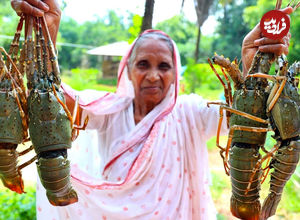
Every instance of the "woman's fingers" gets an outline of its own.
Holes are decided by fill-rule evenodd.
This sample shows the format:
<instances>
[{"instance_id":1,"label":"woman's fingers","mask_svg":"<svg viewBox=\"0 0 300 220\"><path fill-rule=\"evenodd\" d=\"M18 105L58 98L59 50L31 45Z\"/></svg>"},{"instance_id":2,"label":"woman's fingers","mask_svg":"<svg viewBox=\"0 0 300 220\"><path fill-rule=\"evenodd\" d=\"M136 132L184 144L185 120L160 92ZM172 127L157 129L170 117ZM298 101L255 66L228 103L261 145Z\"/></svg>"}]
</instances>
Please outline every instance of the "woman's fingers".
<instances>
[{"instance_id":1,"label":"woman's fingers","mask_svg":"<svg viewBox=\"0 0 300 220\"><path fill-rule=\"evenodd\" d=\"M47 4L40 0L27 0L27 2L33 6L37 7L35 8L42 9L43 11L47 11L49 10L49 6Z\"/></svg>"},{"instance_id":2,"label":"woman's fingers","mask_svg":"<svg viewBox=\"0 0 300 220\"><path fill-rule=\"evenodd\" d=\"M273 44L271 45L267 45L259 46L259 51L269 53L273 53L277 55L285 54L287 55L289 51L288 48L288 46L283 44Z\"/></svg>"},{"instance_id":3,"label":"woman's fingers","mask_svg":"<svg viewBox=\"0 0 300 220\"><path fill-rule=\"evenodd\" d=\"M28 14L39 17L44 15L44 12L48 11L49 9L48 5L47 5L41 1L37 0L29 0L25 1L21 0L12 0L11 3L12 6L15 11L19 14L24 13L24 14Z\"/></svg>"},{"instance_id":4,"label":"woman's fingers","mask_svg":"<svg viewBox=\"0 0 300 220\"><path fill-rule=\"evenodd\" d=\"M287 35L280 39L275 40L265 37L263 37L254 41L254 46L257 46L260 51L263 52L268 52L273 53L277 55L285 54L287 55L289 51L288 49L290 42L291 35L289 32Z\"/></svg>"},{"instance_id":5,"label":"woman's fingers","mask_svg":"<svg viewBox=\"0 0 300 220\"><path fill-rule=\"evenodd\" d=\"M282 11L284 13L289 15L290 14L293 12L293 8L290 6L283 9L280 9L280 11Z\"/></svg>"},{"instance_id":6,"label":"woman's fingers","mask_svg":"<svg viewBox=\"0 0 300 220\"><path fill-rule=\"evenodd\" d=\"M274 44L278 44L278 43L282 44L289 45L290 38L291 34L289 34L283 37L284 38L278 39L276 40L265 37L258 39L254 41L254 46L258 46Z\"/></svg>"}]
</instances>

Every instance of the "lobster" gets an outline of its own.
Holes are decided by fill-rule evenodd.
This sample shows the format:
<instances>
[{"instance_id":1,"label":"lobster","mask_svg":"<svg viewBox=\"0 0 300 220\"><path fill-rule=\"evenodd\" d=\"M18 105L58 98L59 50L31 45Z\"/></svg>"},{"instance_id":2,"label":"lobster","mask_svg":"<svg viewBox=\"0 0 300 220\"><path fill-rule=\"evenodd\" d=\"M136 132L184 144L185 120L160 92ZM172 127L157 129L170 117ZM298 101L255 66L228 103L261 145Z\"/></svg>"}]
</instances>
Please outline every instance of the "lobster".
<instances>
[{"instance_id":1,"label":"lobster","mask_svg":"<svg viewBox=\"0 0 300 220\"><path fill-rule=\"evenodd\" d=\"M71 143L79 135L78 130L85 129L89 118L86 118L82 126L74 125L76 117L78 120L78 98L76 99L73 116L66 107L63 93L59 90L60 86L59 68L55 49L50 37L46 22L44 17L40 18L34 17L27 15L22 15L19 22L15 36L8 54L2 47L0 50L7 58L6 63L0 55L0 118L1 122L0 131L0 176L4 185L14 191L20 193L24 193L24 186L20 170L37 159L37 169L42 183L46 190L47 196L50 203L55 206L63 206L78 202L77 194L70 184L70 163L67 157L67 149L71 148ZM37 155L29 161L19 166L17 162L18 157L28 152L34 148ZM20 153L16 152L17 145L30 140L34 145ZM18 58L19 48L19 41L24 21L25 21L25 39ZM27 78L27 92L26 90L23 81L24 74ZM28 138L28 128L29 130L30 138Z\"/></svg>"},{"instance_id":2,"label":"lobster","mask_svg":"<svg viewBox=\"0 0 300 220\"><path fill-rule=\"evenodd\" d=\"M296 62L287 69L288 63L283 57L278 57L279 65L279 69L276 77L272 77L259 74L252 75L251 77L259 77L272 79L276 82L272 85L271 93L267 101L268 106L267 110L271 123L273 129L275 133L274 137L277 141L278 144L259 162L260 164L270 156L272 156L272 159L267 169L274 169L271 174L270 187L270 193L264 201L261 214L261 219L266 219L276 213L276 210L281 198L282 191L286 183L294 172L299 161L300 153L300 96L298 92L298 85L299 81L294 77L300 72L300 62ZM251 177L248 186L249 188L251 181ZM277 82L281 80L281 83Z\"/></svg>"},{"instance_id":3,"label":"lobster","mask_svg":"<svg viewBox=\"0 0 300 220\"><path fill-rule=\"evenodd\" d=\"M70 184L70 163L67 157L67 149L71 148L71 143L76 137L79 129L84 129L87 124L87 118L82 127L74 125L74 118L66 107L63 93L59 90L61 81L59 75L60 71L54 46L51 40L47 25L44 17L38 18L27 16L26 37L25 43L26 53L26 74L28 81L27 85L29 92L27 100L29 124L29 131L32 143L38 159L37 164L38 173L42 184L45 188L49 202L55 206L63 206L78 202L77 194ZM78 104L75 105L73 116L77 114ZM35 34L35 40L34 42L32 34L33 30Z\"/></svg>"},{"instance_id":4,"label":"lobster","mask_svg":"<svg viewBox=\"0 0 300 220\"><path fill-rule=\"evenodd\" d=\"M16 33L12 42L8 54L2 46L0 49L1 54L0 57L0 122L0 176L4 186L18 193L24 193L24 184L22 178L21 169L33 162L36 158L35 157L19 166L17 163L17 158L25 154L33 149L32 146L20 153L16 151L18 144L24 143L29 140L27 131L28 127L28 120L26 114L27 106L25 89L23 81L23 74L16 65L18 57L19 45L19 41L24 19L25 18L21 16ZM20 58L19 67L23 66L24 59ZM2 52L6 57L6 63L2 57Z\"/></svg>"},{"instance_id":5,"label":"lobster","mask_svg":"<svg viewBox=\"0 0 300 220\"><path fill-rule=\"evenodd\" d=\"M265 90L268 85L262 78L250 78L244 79L238 68L237 62L232 63L227 59L222 56L215 55L212 59L214 63L219 65L227 81L227 87L219 76L210 59L207 60L214 72L225 86L225 95L227 103L221 103L211 102L207 104L220 104L220 117L217 136L217 145L220 149L220 153L223 160L226 174L230 175L232 187L231 207L231 211L234 216L243 219L259 219L261 208L259 199L260 183L262 176L262 171L260 166L258 165L261 158L259 150L264 144L266 139L266 133L271 130L266 112L266 103L269 93ZM229 118L229 131L228 140L226 148L219 145L219 133L223 118L223 109L230 113ZM267 62L273 54L263 54L259 52L254 56L255 64L250 69L252 72L255 67L261 72L268 72L271 63ZM225 70L234 82L235 91L233 97L232 96L228 78L226 75ZM251 187L247 186L252 176ZM255 170L255 175L253 176L253 170Z\"/></svg>"},{"instance_id":6,"label":"lobster","mask_svg":"<svg viewBox=\"0 0 300 220\"><path fill-rule=\"evenodd\" d=\"M237 61L231 63L230 61L222 56L215 55L212 59L214 63L220 66L223 74L227 82L227 86L223 81L214 67L210 59L208 61L212 69L219 79L224 87L226 103L220 103L212 102L207 104L220 104L220 118L218 127L217 140L216 146L220 148L220 153L223 160L225 171L231 178L232 189L231 206L231 211L234 216L243 219L266 219L276 213L276 210L281 198L281 194L286 183L293 173L299 160L300 146L300 97L298 91L299 79L294 77L300 72L299 67L300 63L296 62L288 68L288 63L283 56L277 57L270 53L256 52L250 68L246 77L244 78L239 70ZM230 129L226 148L219 145L219 134L221 125L223 118L223 110L225 110ZM260 185L264 182L271 168L275 170L271 173L270 188L270 192L263 204L262 209L259 200ZM276 143L272 149L268 152L264 147L267 131L274 131L275 135ZM268 75L272 63L276 59L277 63L276 76ZM234 83L235 90L233 98L229 80L226 74L227 73ZM266 167L262 169L261 165L264 161L272 159ZM266 154L263 158L261 156L258 149L262 149ZM279 9L281 5L281 1L277 1L275 9ZM294 10L299 7L299 3L295 6ZM267 83L269 79L274 83Z\"/></svg>"}]
</instances>

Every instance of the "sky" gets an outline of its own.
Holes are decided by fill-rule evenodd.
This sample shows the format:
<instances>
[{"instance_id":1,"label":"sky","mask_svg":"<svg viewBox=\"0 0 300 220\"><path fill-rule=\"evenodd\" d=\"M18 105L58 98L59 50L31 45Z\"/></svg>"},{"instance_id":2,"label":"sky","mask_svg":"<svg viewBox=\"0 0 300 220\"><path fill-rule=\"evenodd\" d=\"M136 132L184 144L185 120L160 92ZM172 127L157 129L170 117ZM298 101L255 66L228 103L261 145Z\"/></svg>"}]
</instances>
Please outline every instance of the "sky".
<instances>
[{"instance_id":1,"label":"sky","mask_svg":"<svg viewBox=\"0 0 300 220\"><path fill-rule=\"evenodd\" d=\"M143 16L144 10L145 0L83 0L65 0L67 6L64 11L64 14L71 17L77 21L77 22L82 23L86 21L95 19L95 15L98 15L100 17L106 15L108 10L114 10L119 15L127 15L127 11ZM155 0L154 12L153 17L153 25L157 24L157 23L170 18L176 15L180 14L182 0ZM196 22L196 13L194 7L194 0L185 0L183 12L187 18L191 21ZM213 30L216 25L216 21L212 15L207 20L203 25L201 30L203 35L209 35L213 33Z\"/></svg>"}]
</instances>

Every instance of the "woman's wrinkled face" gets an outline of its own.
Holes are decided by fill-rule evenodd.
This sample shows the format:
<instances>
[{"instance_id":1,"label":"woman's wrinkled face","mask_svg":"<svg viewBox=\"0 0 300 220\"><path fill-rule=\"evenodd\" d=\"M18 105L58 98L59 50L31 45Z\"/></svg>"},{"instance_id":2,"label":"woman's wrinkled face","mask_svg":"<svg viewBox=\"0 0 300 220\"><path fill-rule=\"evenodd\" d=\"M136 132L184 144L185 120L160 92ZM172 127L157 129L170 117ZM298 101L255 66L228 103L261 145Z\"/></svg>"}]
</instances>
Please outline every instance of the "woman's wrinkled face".
<instances>
[{"instance_id":1,"label":"woman's wrinkled face","mask_svg":"<svg viewBox=\"0 0 300 220\"><path fill-rule=\"evenodd\" d=\"M136 49L136 56L132 63L129 67L129 78L132 82L134 87L135 93L135 99L139 100L143 100L143 102L151 103L157 105L163 100L167 93L170 86L174 81L175 77L175 67L173 61L173 56L171 51L166 42L162 40L151 38L147 38L140 43Z\"/></svg>"}]
</instances>

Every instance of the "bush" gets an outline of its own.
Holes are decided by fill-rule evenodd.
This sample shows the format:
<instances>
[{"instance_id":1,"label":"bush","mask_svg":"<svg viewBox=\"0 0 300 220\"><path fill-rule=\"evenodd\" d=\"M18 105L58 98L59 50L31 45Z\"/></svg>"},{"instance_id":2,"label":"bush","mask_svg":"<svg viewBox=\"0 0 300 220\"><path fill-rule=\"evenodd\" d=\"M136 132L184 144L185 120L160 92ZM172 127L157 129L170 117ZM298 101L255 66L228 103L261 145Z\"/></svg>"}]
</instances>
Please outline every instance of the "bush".
<instances>
[{"instance_id":1,"label":"bush","mask_svg":"<svg viewBox=\"0 0 300 220\"><path fill-rule=\"evenodd\" d=\"M87 89L91 89L104 91L111 92L115 92L116 88L116 83L117 79L98 79L101 74L98 69L85 69L75 68L77 69L72 69L71 72L64 72L64 74L62 74L62 81L70 86L74 89L79 91Z\"/></svg>"},{"instance_id":2,"label":"bush","mask_svg":"<svg viewBox=\"0 0 300 220\"><path fill-rule=\"evenodd\" d=\"M85 69L75 68L77 69L72 69L71 72L70 76L68 77L63 77L63 81L70 85L73 88L77 90L82 90L89 86L90 85L96 84L97 75L99 74L99 70L95 69Z\"/></svg>"},{"instance_id":3,"label":"bush","mask_svg":"<svg viewBox=\"0 0 300 220\"><path fill-rule=\"evenodd\" d=\"M22 194L18 194L7 189L4 189L6 190L0 192L0 219L13 220L32 220L36 219L36 197L35 188L33 187L26 187L26 193Z\"/></svg>"},{"instance_id":4,"label":"bush","mask_svg":"<svg viewBox=\"0 0 300 220\"><path fill-rule=\"evenodd\" d=\"M213 72L211 68L208 63L199 64L195 64L194 60L190 59L188 62L187 69L185 70L183 78L184 78L183 83L185 86L185 92L188 93L197 93L197 89L198 90L202 87L204 87L211 90L218 90L222 88L221 84ZM221 74L223 72L219 71L220 75ZM218 70L218 67L215 68Z\"/></svg>"}]
</instances>

